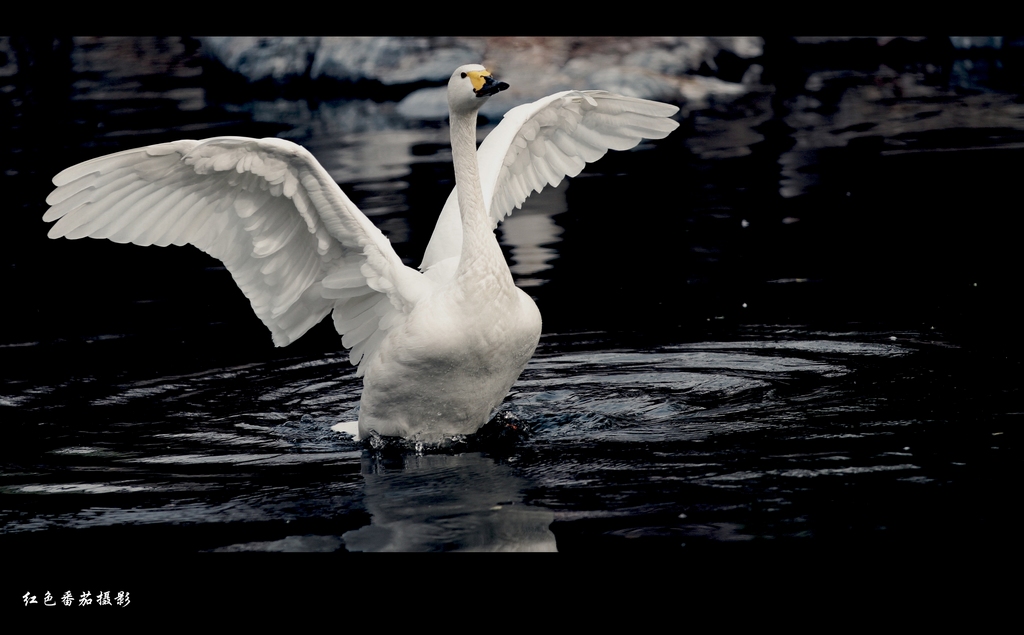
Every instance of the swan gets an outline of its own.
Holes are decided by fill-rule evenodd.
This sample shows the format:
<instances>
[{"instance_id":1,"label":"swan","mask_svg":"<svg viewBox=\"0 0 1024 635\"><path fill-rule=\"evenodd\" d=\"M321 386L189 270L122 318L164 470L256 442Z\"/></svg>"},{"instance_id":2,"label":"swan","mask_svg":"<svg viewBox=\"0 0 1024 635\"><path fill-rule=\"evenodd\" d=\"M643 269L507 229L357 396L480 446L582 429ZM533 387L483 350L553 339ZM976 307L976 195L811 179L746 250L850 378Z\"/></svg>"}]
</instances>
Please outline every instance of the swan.
<instances>
[{"instance_id":1,"label":"swan","mask_svg":"<svg viewBox=\"0 0 1024 635\"><path fill-rule=\"evenodd\" d=\"M477 112L488 98L509 87L477 63L456 68L446 87L456 185L443 208L418 270L404 265L380 230L356 207L307 149L282 139L230 137L176 141L123 151L77 164L56 174L43 221L56 222L48 231L49 238L101 238L140 245L192 245L221 260L279 346L288 345L333 311L334 324L363 382L357 432L364 439L373 433L428 443L476 432L498 407L535 351L541 331L541 315L532 298L516 286L493 231L498 223L532 193L574 175L608 151L631 149L644 138L661 139L675 129L676 106L599 91L564 91L512 109L476 149Z\"/></svg>"}]
</instances>

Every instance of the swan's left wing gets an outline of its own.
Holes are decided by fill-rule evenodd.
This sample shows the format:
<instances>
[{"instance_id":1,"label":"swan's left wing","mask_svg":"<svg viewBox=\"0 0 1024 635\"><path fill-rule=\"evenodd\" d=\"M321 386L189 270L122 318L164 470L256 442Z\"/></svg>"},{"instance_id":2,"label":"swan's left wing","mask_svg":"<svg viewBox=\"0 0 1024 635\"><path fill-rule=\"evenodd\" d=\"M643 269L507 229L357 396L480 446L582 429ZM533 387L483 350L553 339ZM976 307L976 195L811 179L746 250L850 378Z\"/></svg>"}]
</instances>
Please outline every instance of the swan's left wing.
<instances>
[{"instance_id":1,"label":"swan's left wing","mask_svg":"<svg viewBox=\"0 0 1024 635\"><path fill-rule=\"evenodd\" d=\"M635 147L643 138L662 139L680 125L669 117L679 110L673 105L619 95L603 91L565 91L509 110L499 125L485 138L477 153L483 193L494 227L515 209L520 208L531 193L541 191L546 185L557 186L564 178L578 175L586 164L600 159L609 150L625 150ZM420 266L421 270L427 270L442 261L459 255L461 248L461 222L456 191L453 190L443 209Z\"/></svg>"}]
</instances>

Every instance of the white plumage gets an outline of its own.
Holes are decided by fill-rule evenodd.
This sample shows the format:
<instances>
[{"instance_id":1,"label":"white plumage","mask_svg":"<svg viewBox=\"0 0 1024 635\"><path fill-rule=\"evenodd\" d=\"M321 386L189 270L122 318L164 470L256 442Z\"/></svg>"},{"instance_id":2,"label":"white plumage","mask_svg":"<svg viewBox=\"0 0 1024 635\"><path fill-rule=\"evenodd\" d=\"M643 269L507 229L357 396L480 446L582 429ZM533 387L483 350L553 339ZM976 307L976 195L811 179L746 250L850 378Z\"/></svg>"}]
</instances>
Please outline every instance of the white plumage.
<instances>
[{"instance_id":1,"label":"white plumage","mask_svg":"<svg viewBox=\"0 0 1024 635\"><path fill-rule=\"evenodd\" d=\"M481 65L457 68L448 85L453 157L457 184L442 210L419 270L404 266L383 234L362 214L307 150L286 140L233 137L178 141L125 151L78 164L57 174L44 221L56 221L48 236L107 238L116 242L158 246L192 244L222 261L280 347L289 344L333 310L334 324L364 380L358 431L435 442L448 435L474 433L489 419L534 352L541 329L540 315L531 298L515 286L492 230L533 192L575 175L610 149L629 149L645 138L663 138L679 125L669 118L677 107L598 91L566 91L511 109L476 151L475 115L483 101L508 85L495 82Z\"/></svg>"}]
</instances>

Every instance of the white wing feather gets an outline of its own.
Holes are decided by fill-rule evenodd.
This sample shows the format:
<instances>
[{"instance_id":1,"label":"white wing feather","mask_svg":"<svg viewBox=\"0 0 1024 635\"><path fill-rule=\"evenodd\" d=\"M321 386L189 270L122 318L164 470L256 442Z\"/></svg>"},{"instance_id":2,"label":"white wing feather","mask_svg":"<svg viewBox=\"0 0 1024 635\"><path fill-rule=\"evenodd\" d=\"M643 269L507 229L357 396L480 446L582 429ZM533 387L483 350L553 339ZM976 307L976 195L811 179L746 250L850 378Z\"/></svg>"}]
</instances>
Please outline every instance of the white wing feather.
<instances>
[{"instance_id":1,"label":"white wing feather","mask_svg":"<svg viewBox=\"0 0 1024 635\"><path fill-rule=\"evenodd\" d=\"M333 309L335 326L361 374L389 330L401 324L416 302L453 271L461 251L462 227L455 189L446 201L420 266L427 276L403 265L382 233L361 213L305 148L283 140L220 137L201 141L185 140L120 152L72 166L56 176L44 221L56 221L48 236L107 238L116 242L158 246L192 244L222 261L280 347L293 342ZM483 192L494 227L533 193L575 175L609 151L633 148L644 138L661 139L679 125L668 118L678 110L675 106L596 91L565 91L510 110L479 147L478 158Z\"/></svg>"},{"instance_id":2,"label":"white wing feather","mask_svg":"<svg viewBox=\"0 0 1024 635\"><path fill-rule=\"evenodd\" d=\"M284 140L222 137L202 141L186 140L134 149L102 157L70 167L53 178L57 188L46 199L51 206L43 221L58 221L49 231L50 238L107 238L116 242L158 246L192 244L222 261L280 347L291 343L333 310L335 325L354 365L371 358L388 330L402 323L419 297L432 285L420 273L403 265L382 233L362 214L306 149Z\"/></svg>"},{"instance_id":3,"label":"white wing feather","mask_svg":"<svg viewBox=\"0 0 1024 635\"><path fill-rule=\"evenodd\" d=\"M557 186L564 178L577 176L586 164L598 160L609 150L625 150L636 146L643 139L662 139L679 125L669 117L678 111L677 106L598 91L565 91L510 110L499 125L485 138L478 151L478 162L483 193L494 226L523 203L530 194L541 191L546 185ZM457 258L461 251L461 221L456 191L453 190L446 202L419 268L439 278L435 272L453 270L451 258Z\"/></svg>"}]
</instances>

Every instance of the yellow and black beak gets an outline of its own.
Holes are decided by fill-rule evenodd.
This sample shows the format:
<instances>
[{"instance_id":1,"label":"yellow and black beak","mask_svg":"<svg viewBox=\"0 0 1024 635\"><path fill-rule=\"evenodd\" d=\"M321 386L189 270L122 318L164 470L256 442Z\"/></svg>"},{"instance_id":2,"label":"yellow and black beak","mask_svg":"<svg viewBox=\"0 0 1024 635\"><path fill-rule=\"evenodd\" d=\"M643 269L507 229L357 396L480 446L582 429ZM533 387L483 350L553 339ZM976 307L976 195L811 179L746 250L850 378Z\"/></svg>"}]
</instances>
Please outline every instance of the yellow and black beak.
<instances>
[{"instance_id":1,"label":"yellow and black beak","mask_svg":"<svg viewBox=\"0 0 1024 635\"><path fill-rule=\"evenodd\" d=\"M477 97L487 97L509 88L509 83L496 81L489 72L483 71L474 71L469 73L474 89L474 91Z\"/></svg>"}]
</instances>

